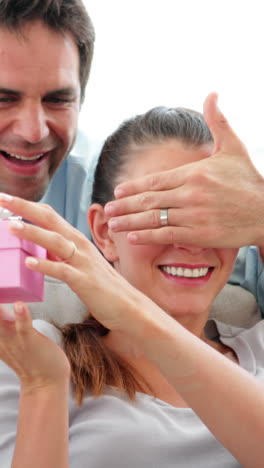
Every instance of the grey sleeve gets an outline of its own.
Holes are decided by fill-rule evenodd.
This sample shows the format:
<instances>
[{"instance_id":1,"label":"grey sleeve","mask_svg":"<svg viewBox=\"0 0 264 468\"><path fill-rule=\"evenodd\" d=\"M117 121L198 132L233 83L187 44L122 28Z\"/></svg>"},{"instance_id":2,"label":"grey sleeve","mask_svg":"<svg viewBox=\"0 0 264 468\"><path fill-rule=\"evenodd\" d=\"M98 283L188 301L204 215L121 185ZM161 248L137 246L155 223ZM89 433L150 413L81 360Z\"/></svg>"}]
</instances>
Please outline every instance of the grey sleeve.
<instances>
[{"instance_id":1,"label":"grey sleeve","mask_svg":"<svg viewBox=\"0 0 264 468\"><path fill-rule=\"evenodd\" d=\"M20 383L15 373L6 365L0 360L0 468L9 468L11 467L16 438L17 422L19 400L20 388Z\"/></svg>"},{"instance_id":2,"label":"grey sleeve","mask_svg":"<svg viewBox=\"0 0 264 468\"><path fill-rule=\"evenodd\" d=\"M260 255L257 247L253 246L245 247L240 249L234 269L230 278L229 283L240 286L252 293L255 297L259 307L261 311L262 317L264 317L264 272L263 261Z\"/></svg>"}]
</instances>

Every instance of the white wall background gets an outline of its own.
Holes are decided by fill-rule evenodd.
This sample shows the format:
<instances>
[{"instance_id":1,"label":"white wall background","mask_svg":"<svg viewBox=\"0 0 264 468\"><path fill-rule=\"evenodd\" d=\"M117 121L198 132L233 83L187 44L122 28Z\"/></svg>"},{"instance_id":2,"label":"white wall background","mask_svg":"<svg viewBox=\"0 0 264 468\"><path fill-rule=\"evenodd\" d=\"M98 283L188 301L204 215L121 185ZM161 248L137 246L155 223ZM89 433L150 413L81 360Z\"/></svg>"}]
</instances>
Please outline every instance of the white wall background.
<instances>
[{"instance_id":1,"label":"white wall background","mask_svg":"<svg viewBox=\"0 0 264 468\"><path fill-rule=\"evenodd\" d=\"M104 138L125 118L156 105L183 106L201 110L204 98L210 91L217 91L219 95L219 105L225 113L233 127L248 147L255 165L264 173L264 74L263 60L264 54L263 0L84 0L96 30L96 41L95 54L85 102L81 113L80 126L91 138Z\"/></svg>"}]
</instances>

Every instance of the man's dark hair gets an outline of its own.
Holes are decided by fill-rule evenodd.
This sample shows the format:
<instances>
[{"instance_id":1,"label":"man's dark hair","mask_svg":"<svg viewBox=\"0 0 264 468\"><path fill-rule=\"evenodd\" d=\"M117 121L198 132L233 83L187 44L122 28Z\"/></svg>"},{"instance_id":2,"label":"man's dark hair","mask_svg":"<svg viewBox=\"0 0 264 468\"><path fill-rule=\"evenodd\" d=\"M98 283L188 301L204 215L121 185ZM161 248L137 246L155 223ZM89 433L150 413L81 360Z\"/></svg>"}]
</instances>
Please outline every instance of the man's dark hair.
<instances>
[{"instance_id":1,"label":"man's dark hair","mask_svg":"<svg viewBox=\"0 0 264 468\"><path fill-rule=\"evenodd\" d=\"M78 48L80 61L80 70L81 100L84 101L85 89L89 75L93 54L95 34L93 25L82 0L0 0L0 28L6 28L12 31L22 31L23 26L34 21L41 20L46 26L59 33L63 34L67 33L71 34Z\"/></svg>"}]
</instances>

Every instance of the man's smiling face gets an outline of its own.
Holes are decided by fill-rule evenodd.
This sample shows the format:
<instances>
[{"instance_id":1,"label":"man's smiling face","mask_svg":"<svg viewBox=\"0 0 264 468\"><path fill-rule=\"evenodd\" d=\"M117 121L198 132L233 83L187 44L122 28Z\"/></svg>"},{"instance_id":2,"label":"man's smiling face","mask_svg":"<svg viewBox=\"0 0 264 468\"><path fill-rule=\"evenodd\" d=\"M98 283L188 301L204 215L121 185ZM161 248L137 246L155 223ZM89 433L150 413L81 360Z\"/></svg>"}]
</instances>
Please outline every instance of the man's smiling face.
<instances>
[{"instance_id":1,"label":"man's smiling face","mask_svg":"<svg viewBox=\"0 0 264 468\"><path fill-rule=\"evenodd\" d=\"M76 136L78 115L80 107L79 57L77 47L72 36L59 34L49 29L40 22L36 21L25 26L21 34L4 29L0 29L0 59L1 63L0 72L0 191L36 201L42 197L46 190L52 176L72 147Z\"/></svg>"}]
</instances>

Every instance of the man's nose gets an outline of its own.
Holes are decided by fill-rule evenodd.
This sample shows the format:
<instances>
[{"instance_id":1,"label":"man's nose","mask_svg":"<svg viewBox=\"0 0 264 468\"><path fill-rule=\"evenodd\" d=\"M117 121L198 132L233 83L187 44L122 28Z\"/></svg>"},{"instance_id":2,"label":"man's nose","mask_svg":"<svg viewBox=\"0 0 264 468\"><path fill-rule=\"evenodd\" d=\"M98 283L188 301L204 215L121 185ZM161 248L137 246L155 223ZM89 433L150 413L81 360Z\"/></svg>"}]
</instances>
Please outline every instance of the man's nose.
<instances>
[{"instance_id":1,"label":"man's nose","mask_svg":"<svg viewBox=\"0 0 264 468\"><path fill-rule=\"evenodd\" d=\"M13 131L14 135L21 138L29 143L34 144L38 143L48 136L49 132L48 120L45 111L40 103L34 103L29 103L22 105L20 109L18 109L13 126Z\"/></svg>"}]
</instances>

